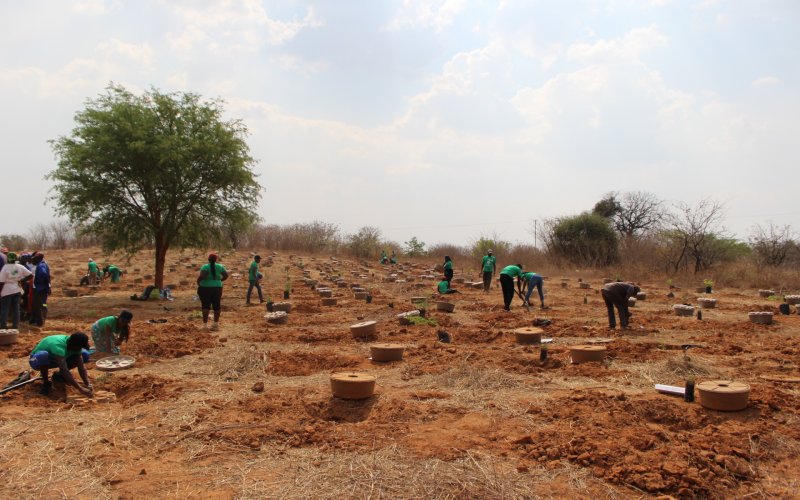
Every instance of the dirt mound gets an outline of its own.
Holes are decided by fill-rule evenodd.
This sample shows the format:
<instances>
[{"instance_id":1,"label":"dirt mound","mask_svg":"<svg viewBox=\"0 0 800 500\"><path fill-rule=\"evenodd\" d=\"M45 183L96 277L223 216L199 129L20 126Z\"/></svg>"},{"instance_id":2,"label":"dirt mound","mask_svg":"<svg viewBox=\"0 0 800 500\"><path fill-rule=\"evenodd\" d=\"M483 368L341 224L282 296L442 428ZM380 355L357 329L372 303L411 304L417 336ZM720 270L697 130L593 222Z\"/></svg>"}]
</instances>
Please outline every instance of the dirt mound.
<instances>
[{"instance_id":1,"label":"dirt mound","mask_svg":"<svg viewBox=\"0 0 800 500\"><path fill-rule=\"evenodd\" d=\"M364 362L361 357L341 355L331 351L317 351L313 352L293 351L289 352L277 351L270 351L269 356L269 362L266 370L268 374L283 376L304 376L319 372L342 368L352 368Z\"/></svg>"},{"instance_id":2,"label":"dirt mound","mask_svg":"<svg viewBox=\"0 0 800 500\"><path fill-rule=\"evenodd\" d=\"M146 323L136 324L136 330L132 332L130 341L124 344L122 348L124 354L133 356L144 361L148 358L163 359L177 358L220 346L220 339L216 333L202 330L199 323L190 323L178 321L174 323L158 324L154 325Z\"/></svg>"},{"instance_id":3,"label":"dirt mound","mask_svg":"<svg viewBox=\"0 0 800 500\"><path fill-rule=\"evenodd\" d=\"M135 374L131 375L109 374L108 378L98 378L95 382L96 388L113 392L117 395L117 402L128 404L140 404L155 401L167 401L174 397L175 393L180 393L183 389L189 387L186 382L150 375Z\"/></svg>"}]
</instances>

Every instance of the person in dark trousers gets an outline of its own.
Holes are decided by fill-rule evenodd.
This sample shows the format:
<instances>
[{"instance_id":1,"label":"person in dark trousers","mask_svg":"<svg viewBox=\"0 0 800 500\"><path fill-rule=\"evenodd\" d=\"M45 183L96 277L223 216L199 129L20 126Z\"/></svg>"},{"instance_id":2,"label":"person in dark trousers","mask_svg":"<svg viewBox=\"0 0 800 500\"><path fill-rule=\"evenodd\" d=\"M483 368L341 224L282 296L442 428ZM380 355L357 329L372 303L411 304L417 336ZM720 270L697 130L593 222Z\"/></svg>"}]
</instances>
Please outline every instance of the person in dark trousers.
<instances>
[{"instance_id":1,"label":"person in dark trousers","mask_svg":"<svg viewBox=\"0 0 800 500\"><path fill-rule=\"evenodd\" d=\"M6 329L9 313L12 320L13 329L18 329L20 321L20 301L22 290L19 283L24 280L29 281L32 274L25 266L17 263L17 254L10 251L7 255L7 262L0 271L0 329Z\"/></svg>"},{"instance_id":2,"label":"person in dark trousers","mask_svg":"<svg viewBox=\"0 0 800 500\"><path fill-rule=\"evenodd\" d=\"M204 328L207 328L208 324L209 312L213 307L214 313L214 317L211 329L218 331L221 308L221 301L223 286L223 281L228 278L228 274L226 270L222 265L217 263L218 258L217 254L213 253L208 256L208 263L203 265L200 270L200 273L197 279L198 289L197 293L201 301L202 316Z\"/></svg>"},{"instance_id":3,"label":"person in dark trousers","mask_svg":"<svg viewBox=\"0 0 800 500\"><path fill-rule=\"evenodd\" d=\"M77 332L70 335L53 335L43 338L32 351L29 362L31 368L40 372L43 382L41 394L48 395L52 386L48 376L50 369L58 368L58 372L52 377L74 387L83 395L89 397L93 397L93 390L84 364L89 358L89 342L87 334ZM77 367L84 386L79 385L69 370Z\"/></svg>"},{"instance_id":4,"label":"person in dark trousers","mask_svg":"<svg viewBox=\"0 0 800 500\"><path fill-rule=\"evenodd\" d=\"M607 307L609 322L609 328L613 330L616 326L614 307L616 307L620 317L620 326L624 329L628 328L630 314L628 309L629 299L633 296L640 292L640 288L633 284L621 282L612 282L603 286L601 293Z\"/></svg>"},{"instance_id":5,"label":"person in dark trousers","mask_svg":"<svg viewBox=\"0 0 800 500\"><path fill-rule=\"evenodd\" d=\"M448 287L449 289L449 284L452 280L454 274L453 267L453 262L449 256L445 256L444 259L443 270L444 274L444 278L448 283Z\"/></svg>"},{"instance_id":6,"label":"person in dark trousers","mask_svg":"<svg viewBox=\"0 0 800 500\"><path fill-rule=\"evenodd\" d=\"M493 255L493 251L489 249L484 257L483 257L481 266L483 282L484 292L488 292L490 288L492 279L496 271L496 259Z\"/></svg>"},{"instance_id":7,"label":"person in dark trousers","mask_svg":"<svg viewBox=\"0 0 800 500\"><path fill-rule=\"evenodd\" d=\"M522 270L522 264L517 264L515 265L509 265L502 269L499 276L503 295L504 305L504 310L510 311L510 305L513 299L515 291L514 284L514 278L517 278L518 286L521 282Z\"/></svg>"},{"instance_id":8,"label":"person in dark trousers","mask_svg":"<svg viewBox=\"0 0 800 500\"><path fill-rule=\"evenodd\" d=\"M546 309L544 302L543 285L543 278L536 273L530 272L522 273L523 288L520 290L520 294L525 293L525 302L530 304L529 300L535 287L537 289L542 309Z\"/></svg>"},{"instance_id":9,"label":"person in dark trousers","mask_svg":"<svg viewBox=\"0 0 800 500\"><path fill-rule=\"evenodd\" d=\"M49 267L44 259L44 254L38 252L33 255L32 262L35 267L32 289L32 310L30 319L30 323L40 327L44 326L47 315L47 299L51 292L51 280Z\"/></svg>"},{"instance_id":10,"label":"person in dark trousers","mask_svg":"<svg viewBox=\"0 0 800 500\"><path fill-rule=\"evenodd\" d=\"M263 276L259 271L259 266L261 259L260 255L255 255L254 259L249 268L248 275L249 287L246 296L246 305L250 305L251 295L253 288L257 288L260 303L264 302L262 289L260 283Z\"/></svg>"}]
</instances>

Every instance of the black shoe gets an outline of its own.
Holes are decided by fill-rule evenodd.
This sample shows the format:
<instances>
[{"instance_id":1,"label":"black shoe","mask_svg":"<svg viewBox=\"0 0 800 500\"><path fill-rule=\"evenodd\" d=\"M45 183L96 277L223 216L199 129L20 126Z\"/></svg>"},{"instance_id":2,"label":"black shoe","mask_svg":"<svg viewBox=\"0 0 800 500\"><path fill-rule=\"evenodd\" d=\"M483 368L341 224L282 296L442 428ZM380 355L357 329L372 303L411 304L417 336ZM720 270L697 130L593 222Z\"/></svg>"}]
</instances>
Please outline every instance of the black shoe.
<instances>
[{"instance_id":1,"label":"black shoe","mask_svg":"<svg viewBox=\"0 0 800 500\"><path fill-rule=\"evenodd\" d=\"M40 389L40 394L45 396L49 395L52 386L52 382L46 381L48 382L43 382L42 386Z\"/></svg>"},{"instance_id":2,"label":"black shoe","mask_svg":"<svg viewBox=\"0 0 800 500\"><path fill-rule=\"evenodd\" d=\"M64 382L64 378L60 370L59 370L52 375L52 380L56 382Z\"/></svg>"}]
</instances>

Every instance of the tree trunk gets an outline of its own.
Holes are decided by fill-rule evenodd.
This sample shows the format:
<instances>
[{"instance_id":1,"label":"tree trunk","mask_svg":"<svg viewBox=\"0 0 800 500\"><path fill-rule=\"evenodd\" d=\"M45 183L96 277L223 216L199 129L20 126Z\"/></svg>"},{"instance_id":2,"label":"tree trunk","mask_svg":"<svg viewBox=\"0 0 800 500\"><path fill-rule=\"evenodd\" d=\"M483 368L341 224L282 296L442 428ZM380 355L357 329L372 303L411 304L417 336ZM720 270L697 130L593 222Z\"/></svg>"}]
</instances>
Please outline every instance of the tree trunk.
<instances>
[{"instance_id":1,"label":"tree trunk","mask_svg":"<svg viewBox=\"0 0 800 500\"><path fill-rule=\"evenodd\" d=\"M160 290L164 288L164 276L165 260L168 247L163 234L163 233L156 233L155 242L155 287Z\"/></svg>"}]
</instances>

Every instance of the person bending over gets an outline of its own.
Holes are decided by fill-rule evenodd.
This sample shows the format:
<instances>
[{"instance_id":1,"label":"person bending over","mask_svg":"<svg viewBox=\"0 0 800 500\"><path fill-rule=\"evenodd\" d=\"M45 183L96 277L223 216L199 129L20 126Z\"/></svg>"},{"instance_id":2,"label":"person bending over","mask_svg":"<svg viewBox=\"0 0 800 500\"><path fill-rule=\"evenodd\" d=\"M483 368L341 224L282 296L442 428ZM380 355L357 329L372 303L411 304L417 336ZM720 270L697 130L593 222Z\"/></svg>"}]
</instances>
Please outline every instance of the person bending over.
<instances>
[{"instance_id":1,"label":"person bending over","mask_svg":"<svg viewBox=\"0 0 800 500\"><path fill-rule=\"evenodd\" d=\"M87 334L76 332L70 335L52 335L43 338L32 351L29 362L31 368L40 372L43 382L40 393L44 395L48 395L52 386L49 376L49 370L58 368L58 372L54 375L53 379L60 379L66 384L73 386L83 395L89 397L93 397L93 387L89 380L84 364L89 358L89 342ZM71 368L77 368L83 382L83 386L78 383L70 372Z\"/></svg>"}]
</instances>

